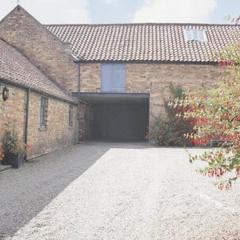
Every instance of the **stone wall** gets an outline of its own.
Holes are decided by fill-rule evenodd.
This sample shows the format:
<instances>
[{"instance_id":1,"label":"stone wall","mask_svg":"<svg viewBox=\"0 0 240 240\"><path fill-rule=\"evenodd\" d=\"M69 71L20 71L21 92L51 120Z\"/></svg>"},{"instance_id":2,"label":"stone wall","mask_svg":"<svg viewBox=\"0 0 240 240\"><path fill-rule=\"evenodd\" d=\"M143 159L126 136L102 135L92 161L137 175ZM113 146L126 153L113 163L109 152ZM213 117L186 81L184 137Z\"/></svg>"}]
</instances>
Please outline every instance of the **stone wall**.
<instances>
[{"instance_id":1,"label":"stone wall","mask_svg":"<svg viewBox=\"0 0 240 240\"><path fill-rule=\"evenodd\" d=\"M81 64L80 67L80 91L83 92L100 92L101 90L101 64Z\"/></svg>"},{"instance_id":2,"label":"stone wall","mask_svg":"<svg viewBox=\"0 0 240 240\"><path fill-rule=\"evenodd\" d=\"M42 155L78 142L78 122L77 117L78 111L77 106L74 106L73 113L73 125L71 128L68 121L69 113L69 103L52 98L48 98L48 106L47 127L44 131L40 129L40 103L41 95L31 91L30 96L28 128L28 143L32 146L30 151L28 153L28 159ZM18 134L19 140L24 141L25 119L26 90L7 85L10 90L10 97L6 102L0 101L0 138L1 140L4 133L4 124L14 122Z\"/></svg>"},{"instance_id":3,"label":"stone wall","mask_svg":"<svg viewBox=\"0 0 240 240\"><path fill-rule=\"evenodd\" d=\"M222 70L217 66L213 65L197 64L126 64L127 72L126 93L150 93L150 123L155 118L164 115L164 99L169 99L169 94L168 87L171 82L176 86L180 86L186 89L193 89L203 85L203 84L212 85L218 81ZM101 64L81 64L81 82L80 86L81 92L101 92Z\"/></svg>"},{"instance_id":4,"label":"stone wall","mask_svg":"<svg viewBox=\"0 0 240 240\"><path fill-rule=\"evenodd\" d=\"M145 92L150 93L150 122L156 117L164 114L164 100L166 100L170 97L169 92L169 86L171 83L175 86L179 86L185 89L195 89L203 85L214 85L220 78L221 71L220 67L214 65L184 64L127 64L127 92L132 93L136 93Z\"/></svg>"},{"instance_id":5,"label":"stone wall","mask_svg":"<svg viewBox=\"0 0 240 240\"><path fill-rule=\"evenodd\" d=\"M77 110L77 106L74 107L73 114L73 125L71 128L69 125L69 103L64 102L51 98L48 99L48 106L47 127L43 131L40 127L40 101L41 95L33 92L30 95L29 118L28 138L28 142L32 147L30 154L31 158L37 156L40 154L44 154L75 143L78 141L78 131Z\"/></svg>"},{"instance_id":6,"label":"stone wall","mask_svg":"<svg viewBox=\"0 0 240 240\"><path fill-rule=\"evenodd\" d=\"M47 76L60 84L61 86L70 91L76 91L78 87L78 65L73 62L73 58L71 54L70 46L61 42L58 38L51 33L28 13L20 7L16 7L0 24L0 37L10 44L15 47L31 60L31 62L42 70Z\"/></svg>"},{"instance_id":7,"label":"stone wall","mask_svg":"<svg viewBox=\"0 0 240 240\"><path fill-rule=\"evenodd\" d=\"M93 124L93 116L92 107L90 104L80 103L79 106L79 139L80 141L85 140L91 139L92 135L92 131L93 127L92 122Z\"/></svg>"},{"instance_id":8,"label":"stone wall","mask_svg":"<svg viewBox=\"0 0 240 240\"><path fill-rule=\"evenodd\" d=\"M24 114L26 95L26 91L12 86L7 85L7 86L10 91L9 98L7 101L3 101L1 94L0 97L0 140L1 140L4 133L5 125L6 124L14 124L16 130L18 135L19 140L23 142L24 140L25 115ZM0 87L0 91L2 94L2 86L5 86L5 84L1 86Z\"/></svg>"}]
</instances>

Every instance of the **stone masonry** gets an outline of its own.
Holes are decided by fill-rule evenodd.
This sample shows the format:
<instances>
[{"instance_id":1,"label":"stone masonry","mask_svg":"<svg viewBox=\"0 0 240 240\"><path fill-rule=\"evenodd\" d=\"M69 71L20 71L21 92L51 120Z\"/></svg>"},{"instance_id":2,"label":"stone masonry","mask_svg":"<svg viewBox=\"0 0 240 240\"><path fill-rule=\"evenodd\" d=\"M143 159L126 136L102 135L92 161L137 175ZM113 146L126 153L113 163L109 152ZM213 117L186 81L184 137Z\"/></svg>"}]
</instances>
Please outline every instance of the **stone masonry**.
<instances>
[{"instance_id":1,"label":"stone masonry","mask_svg":"<svg viewBox=\"0 0 240 240\"><path fill-rule=\"evenodd\" d=\"M77 110L77 106L74 104L73 117L73 125L71 128L68 121L69 107L70 103L62 101L49 97L48 100L48 106L47 127L44 131L40 129L40 99L41 95L35 92L30 92L29 105L28 137L28 144L32 146L28 153L28 159L39 156L63 147L76 143L78 140L78 129ZM26 99L27 94L26 90L8 85L10 93L9 99L4 102L0 99L0 112L1 116L0 121L0 139L4 135L5 124L9 124L14 125L18 135L19 141L24 142L25 119Z\"/></svg>"},{"instance_id":2,"label":"stone masonry","mask_svg":"<svg viewBox=\"0 0 240 240\"><path fill-rule=\"evenodd\" d=\"M83 62L79 64L75 63L72 54L70 45L63 39L59 40L58 35L54 35L49 31L22 8L18 6L6 17L0 23L0 37L9 44L14 47L25 56L32 64L36 66L48 77L50 81L54 81L57 85L67 93L76 92L86 92L97 93L101 92L101 63L91 63ZM196 64L192 63L187 64L174 62L170 63L154 63L149 61L145 63L126 63L126 93L148 93L150 97L149 102L149 125L151 128L151 123L156 118L165 116L164 109L164 101L170 98L169 88L170 83L185 89L192 89L197 88L203 85L214 85L219 79L222 70L216 65L212 64ZM40 94L31 91L30 98L28 141L33 147L29 156L34 157L54 150L62 146L68 145L75 142L79 139L86 139L90 137L92 132L92 109L90 104L86 103L79 103L78 106L74 105L74 127L68 127L68 119L69 103L49 97L48 116L48 126L46 130L39 129ZM3 113L3 117L0 121L1 125L0 130L1 137L3 123L7 122L11 119L16 122L20 138L24 139L25 117L24 113L26 97L26 91L19 88L11 87L11 96L7 103L0 104Z\"/></svg>"},{"instance_id":3,"label":"stone masonry","mask_svg":"<svg viewBox=\"0 0 240 240\"><path fill-rule=\"evenodd\" d=\"M38 67L51 79L57 82L62 87L70 91L76 91L78 84L78 65L72 61L75 59L72 57L69 45L63 43L55 36L51 33L42 25L21 7L16 7L10 14L1 21L0 26L0 37L10 44L18 49L24 55L30 59L33 64Z\"/></svg>"},{"instance_id":4,"label":"stone masonry","mask_svg":"<svg viewBox=\"0 0 240 240\"><path fill-rule=\"evenodd\" d=\"M10 124L14 123L15 128L17 132L19 140L24 142L24 131L25 123L24 110L25 108L26 90L11 86L8 86L9 90L10 93L9 98L7 101L3 101L1 97L0 100L0 140L4 134L5 124Z\"/></svg>"},{"instance_id":5,"label":"stone masonry","mask_svg":"<svg viewBox=\"0 0 240 240\"><path fill-rule=\"evenodd\" d=\"M92 135L93 125L92 127L93 119L92 108L90 104L84 103L80 103L79 106L78 111L79 129L79 140L86 140L91 139Z\"/></svg>"},{"instance_id":6,"label":"stone masonry","mask_svg":"<svg viewBox=\"0 0 240 240\"><path fill-rule=\"evenodd\" d=\"M71 92L78 90L78 76L79 72L78 65L74 61L69 45L62 42L21 7L18 6L0 22L0 39L2 39L27 58L29 62L37 67L48 79L48 81L53 82L60 87L60 91L69 96L69 101L63 98L59 98L53 97L49 94L41 93L48 98L47 121L47 127L44 129L40 128L40 111L41 95L37 89L30 91L29 100L29 106L27 143L32 146L28 153L28 159L39 156L63 147L76 143L78 140L78 106L70 96ZM4 102L0 101L0 140L4 133L4 127L6 123L15 125L19 140L23 142L25 140L26 118L27 88L33 87L31 81L40 80L34 78L39 78L40 74L32 74L30 79L28 71L32 71L26 67L25 71L28 78L27 86L23 85L19 82L19 88L11 84L11 75L9 79L3 79L9 81L8 87L10 92L9 99ZM71 105L73 114L72 118L73 122L72 126L69 125L69 111ZM17 58L15 60L17 65Z\"/></svg>"},{"instance_id":7,"label":"stone masonry","mask_svg":"<svg viewBox=\"0 0 240 240\"><path fill-rule=\"evenodd\" d=\"M28 139L28 143L33 146L30 153L31 158L39 155L39 153L44 154L58 149L65 146L71 145L78 142L78 130L77 111L77 107L75 104L73 111L73 126L69 126L69 108L70 104L53 98L48 98L48 103L47 128L43 130L40 127L40 97L42 96L34 92L30 94L29 120Z\"/></svg>"},{"instance_id":8,"label":"stone masonry","mask_svg":"<svg viewBox=\"0 0 240 240\"><path fill-rule=\"evenodd\" d=\"M160 115L164 115L164 99L169 99L168 87L171 82L176 86L180 86L186 89L193 89L205 85L212 85L218 81L222 70L217 65L195 64L126 64L127 69L126 78L126 93L150 93L150 122ZM81 72L80 76L81 82L80 86L81 92L101 92L101 64L83 64L81 66Z\"/></svg>"}]
</instances>

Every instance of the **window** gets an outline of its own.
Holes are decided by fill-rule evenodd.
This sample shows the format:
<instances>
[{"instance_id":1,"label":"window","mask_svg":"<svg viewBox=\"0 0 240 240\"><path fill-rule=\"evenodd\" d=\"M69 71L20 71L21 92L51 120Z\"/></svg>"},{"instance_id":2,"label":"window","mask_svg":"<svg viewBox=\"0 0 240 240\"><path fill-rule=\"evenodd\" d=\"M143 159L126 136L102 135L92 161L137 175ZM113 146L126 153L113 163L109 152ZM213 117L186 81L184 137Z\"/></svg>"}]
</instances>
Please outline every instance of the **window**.
<instances>
[{"instance_id":1,"label":"window","mask_svg":"<svg viewBox=\"0 0 240 240\"><path fill-rule=\"evenodd\" d=\"M203 42L207 42L206 30L205 32L205 30L191 29L186 29L184 32L186 42L187 41L194 41Z\"/></svg>"},{"instance_id":2,"label":"window","mask_svg":"<svg viewBox=\"0 0 240 240\"><path fill-rule=\"evenodd\" d=\"M40 112L40 127L42 128L46 128L47 126L47 121L48 105L48 98L44 97L41 97Z\"/></svg>"},{"instance_id":3,"label":"window","mask_svg":"<svg viewBox=\"0 0 240 240\"><path fill-rule=\"evenodd\" d=\"M124 64L102 64L101 75L101 88L102 92L114 92L116 93L121 92L125 92L126 73Z\"/></svg>"},{"instance_id":4,"label":"window","mask_svg":"<svg viewBox=\"0 0 240 240\"><path fill-rule=\"evenodd\" d=\"M74 126L73 125L73 107L71 104L69 107L69 113L68 122L70 127Z\"/></svg>"}]
</instances>

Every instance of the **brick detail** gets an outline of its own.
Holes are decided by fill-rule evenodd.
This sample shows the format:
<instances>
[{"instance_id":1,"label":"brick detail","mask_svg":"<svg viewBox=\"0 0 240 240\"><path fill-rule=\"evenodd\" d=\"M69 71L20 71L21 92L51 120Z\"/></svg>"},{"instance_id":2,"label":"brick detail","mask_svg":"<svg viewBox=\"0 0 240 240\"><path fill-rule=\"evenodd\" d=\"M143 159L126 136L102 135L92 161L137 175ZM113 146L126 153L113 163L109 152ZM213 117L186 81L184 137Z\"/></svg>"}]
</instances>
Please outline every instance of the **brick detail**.
<instances>
[{"instance_id":1,"label":"brick detail","mask_svg":"<svg viewBox=\"0 0 240 240\"><path fill-rule=\"evenodd\" d=\"M48 98L48 105L47 128L44 130L40 129L40 103L41 95L34 92L30 92L29 116L28 137L28 143L33 147L28 153L28 158L36 157L75 143L78 141L78 126L77 115L78 111L77 106L73 106L73 127L69 127L69 104L52 98ZM25 117L26 91L25 90L8 85L10 92L10 97L4 103L0 97L0 141L4 133L4 124L14 122L16 130L18 134L19 140L24 141Z\"/></svg>"}]
</instances>

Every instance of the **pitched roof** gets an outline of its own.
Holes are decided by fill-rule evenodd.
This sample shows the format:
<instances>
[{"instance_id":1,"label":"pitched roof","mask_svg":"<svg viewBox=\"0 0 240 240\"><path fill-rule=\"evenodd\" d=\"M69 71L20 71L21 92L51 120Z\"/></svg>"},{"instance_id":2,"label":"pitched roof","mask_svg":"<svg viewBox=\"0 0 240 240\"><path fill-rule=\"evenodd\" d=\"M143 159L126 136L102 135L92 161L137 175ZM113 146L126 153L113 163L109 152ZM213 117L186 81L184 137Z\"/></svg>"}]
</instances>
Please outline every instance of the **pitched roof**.
<instances>
[{"instance_id":1,"label":"pitched roof","mask_svg":"<svg viewBox=\"0 0 240 240\"><path fill-rule=\"evenodd\" d=\"M214 56L219 53L230 44L240 40L240 25L220 25L198 24L104 24L102 25L46 25L47 29L49 30L64 42L70 43L72 46L73 54L77 57L84 61L148 61L196 62L215 62L218 60ZM186 42L184 36L184 29L205 29L208 41L203 43L194 41Z\"/></svg>"},{"instance_id":2,"label":"pitched roof","mask_svg":"<svg viewBox=\"0 0 240 240\"><path fill-rule=\"evenodd\" d=\"M74 99L61 89L56 83L52 81L48 78L36 67L24 56L17 50L13 47L8 44L4 41L0 39L0 79L6 80L19 85L23 87L29 88L38 92L44 93L58 98L67 101L74 102Z\"/></svg>"}]
</instances>

